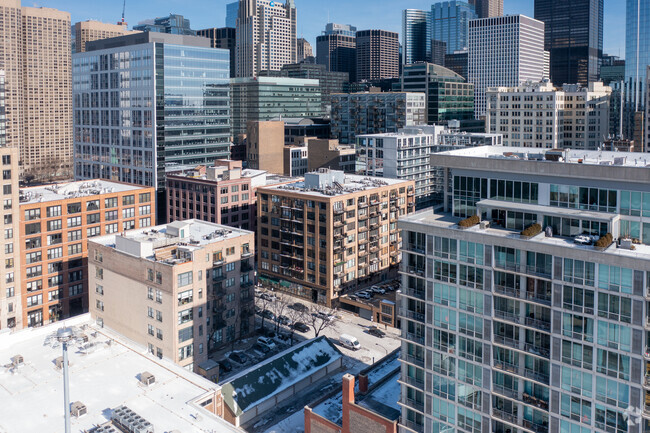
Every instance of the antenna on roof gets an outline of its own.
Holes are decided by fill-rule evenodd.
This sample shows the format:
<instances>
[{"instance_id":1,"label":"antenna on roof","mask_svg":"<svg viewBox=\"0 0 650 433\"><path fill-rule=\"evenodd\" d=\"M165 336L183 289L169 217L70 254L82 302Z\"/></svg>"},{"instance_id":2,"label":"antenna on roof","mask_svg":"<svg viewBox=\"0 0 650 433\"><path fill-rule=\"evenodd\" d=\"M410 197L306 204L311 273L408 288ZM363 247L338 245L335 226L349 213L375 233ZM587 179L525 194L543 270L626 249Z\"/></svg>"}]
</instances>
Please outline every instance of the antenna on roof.
<instances>
[{"instance_id":1,"label":"antenna on roof","mask_svg":"<svg viewBox=\"0 0 650 433\"><path fill-rule=\"evenodd\" d=\"M125 21L125 10L126 0L123 1L123 6L122 17L121 22L124 23Z\"/></svg>"}]
</instances>

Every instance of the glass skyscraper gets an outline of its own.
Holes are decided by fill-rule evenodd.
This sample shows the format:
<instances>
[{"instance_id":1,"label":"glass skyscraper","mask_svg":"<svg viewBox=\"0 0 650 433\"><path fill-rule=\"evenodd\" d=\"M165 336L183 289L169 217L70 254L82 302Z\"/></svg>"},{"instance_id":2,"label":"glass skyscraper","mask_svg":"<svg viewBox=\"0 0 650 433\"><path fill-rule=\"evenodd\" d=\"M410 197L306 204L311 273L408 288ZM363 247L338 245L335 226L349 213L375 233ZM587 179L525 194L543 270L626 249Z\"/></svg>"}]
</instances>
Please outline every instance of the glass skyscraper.
<instances>
[{"instance_id":1,"label":"glass skyscraper","mask_svg":"<svg viewBox=\"0 0 650 433\"><path fill-rule=\"evenodd\" d=\"M181 15L175 14L170 14L169 16L156 18L152 22L146 22L133 26L133 30L137 30L149 32L155 32L182 35L194 35L197 33L190 28L190 21Z\"/></svg>"},{"instance_id":2,"label":"glass skyscraper","mask_svg":"<svg viewBox=\"0 0 650 433\"><path fill-rule=\"evenodd\" d=\"M446 1L438 3L432 5L428 23L429 34L427 40L428 51L431 44L431 40L441 41L447 43L447 54L451 54L457 51L467 51L468 45L469 21L477 18L474 7L468 3L463 1Z\"/></svg>"},{"instance_id":3,"label":"glass skyscraper","mask_svg":"<svg viewBox=\"0 0 650 433\"><path fill-rule=\"evenodd\" d=\"M239 1L235 1L226 5L226 12L225 25L226 27L235 28L239 10Z\"/></svg>"},{"instance_id":4,"label":"glass skyscraper","mask_svg":"<svg viewBox=\"0 0 650 433\"><path fill-rule=\"evenodd\" d=\"M626 7L626 29L625 74L628 98L627 99L632 102L632 109L641 109L644 105L644 85L646 72L646 68L650 63L650 2L641 0L627 0Z\"/></svg>"},{"instance_id":5,"label":"glass skyscraper","mask_svg":"<svg viewBox=\"0 0 650 433\"><path fill-rule=\"evenodd\" d=\"M403 11L402 32L403 64L408 65L413 63L430 61L430 56L427 51L427 47L431 44L428 40L428 31L427 27L429 13L428 11L412 9L407 9Z\"/></svg>"}]
</instances>

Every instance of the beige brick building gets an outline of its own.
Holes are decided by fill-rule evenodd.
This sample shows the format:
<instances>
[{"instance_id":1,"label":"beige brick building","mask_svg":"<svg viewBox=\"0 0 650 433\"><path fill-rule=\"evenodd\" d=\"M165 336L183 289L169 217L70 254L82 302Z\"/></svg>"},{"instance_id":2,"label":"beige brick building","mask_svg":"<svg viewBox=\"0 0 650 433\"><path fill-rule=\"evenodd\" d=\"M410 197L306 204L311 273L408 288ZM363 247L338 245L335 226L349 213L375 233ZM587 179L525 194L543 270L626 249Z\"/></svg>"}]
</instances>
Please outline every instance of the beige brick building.
<instances>
[{"instance_id":1,"label":"beige brick building","mask_svg":"<svg viewBox=\"0 0 650 433\"><path fill-rule=\"evenodd\" d=\"M0 157L2 176L2 184L1 188L2 196L3 214L0 220L0 234L4 243L0 251L0 265L2 270L0 274L0 331L9 328L21 328L23 323L21 295L21 260L19 236L19 189L18 148L0 147Z\"/></svg>"},{"instance_id":2,"label":"beige brick building","mask_svg":"<svg viewBox=\"0 0 650 433\"><path fill-rule=\"evenodd\" d=\"M250 121L247 125L247 157L249 168L253 169L264 170L274 173L280 174L284 173L283 164L283 153L285 133L284 130L285 125L283 121Z\"/></svg>"},{"instance_id":3,"label":"beige brick building","mask_svg":"<svg viewBox=\"0 0 650 433\"><path fill-rule=\"evenodd\" d=\"M85 52L86 50L85 46L87 42L115 37L131 34L140 33L140 31L128 30L128 27L124 24L113 24L90 20L75 23L75 42L76 52Z\"/></svg>"},{"instance_id":4,"label":"beige brick building","mask_svg":"<svg viewBox=\"0 0 650 433\"><path fill-rule=\"evenodd\" d=\"M349 175L323 168L319 172L307 173L303 181L258 189L258 261L260 282L299 297L330 306L344 293L393 276L400 261L401 236L397 229L397 218L414 211L414 182Z\"/></svg>"},{"instance_id":5,"label":"beige brick building","mask_svg":"<svg viewBox=\"0 0 650 433\"><path fill-rule=\"evenodd\" d=\"M21 7L20 0L0 0L0 68L6 71L7 145L19 148L21 170L32 174L42 180L71 175L72 149L72 107L71 82L70 17L69 13L47 8Z\"/></svg>"},{"instance_id":6,"label":"beige brick building","mask_svg":"<svg viewBox=\"0 0 650 433\"><path fill-rule=\"evenodd\" d=\"M186 220L152 228L96 238L89 242L90 315L102 325L108 327L136 342L147 346L150 353L167 358L192 371L199 371L208 359L208 341L212 340L209 346L222 346L252 332L254 328L254 236L252 232L196 220Z\"/></svg>"}]
</instances>

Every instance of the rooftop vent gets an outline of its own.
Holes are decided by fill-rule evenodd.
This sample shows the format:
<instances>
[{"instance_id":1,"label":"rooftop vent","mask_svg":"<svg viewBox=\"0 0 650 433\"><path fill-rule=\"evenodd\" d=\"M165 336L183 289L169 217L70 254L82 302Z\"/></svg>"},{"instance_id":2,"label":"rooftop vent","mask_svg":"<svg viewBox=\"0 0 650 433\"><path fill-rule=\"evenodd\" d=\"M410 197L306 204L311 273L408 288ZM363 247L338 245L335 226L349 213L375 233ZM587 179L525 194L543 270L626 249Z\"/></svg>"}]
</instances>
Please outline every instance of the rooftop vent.
<instances>
[{"instance_id":1,"label":"rooftop vent","mask_svg":"<svg viewBox=\"0 0 650 433\"><path fill-rule=\"evenodd\" d=\"M146 371L140 374L140 382L144 385L149 386L155 383L155 377L154 375Z\"/></svg>"},{"instance_id":2,"label":"rooftop vent","mask_svg":"<svg viewBox=\"0 0 650 433\"><path fill-rule=\"evenodd\" d=\"M24 364L24 359L22 355L16 355L12 357L11 360L13 366L16 367L20 366Z\"/></svg>"},{"instance_id":3,"label":"rooftop vent","mask_svg":"<svg viewBox=\"0 0 650 433\"><path fill-rule=\"evenodd\" d=\"M86 414L87 414L87 410L86 406L82 403L78 401L75 402L71 404L71 414L77 418L78 418Z\"/></svg>"},{"instance_id":4,"label":"rooftop vent","mask_svg":"<svg viewBox=\"0 0 650 433\"><path fill-rule=\"evenodd\" d=\"M57 369L62 369L63 367L63 356L58 356L54 361L55 364Z\"/></svg>"},{"instance_id":5,"label":"rooftop vent","mask_svg":"<svg viewBox=\"0 0 650 433\"><path fill-rule=\"evenodd\" d=\"M137 414L126 406L121 406L116 408L111 415L111 419L116 426L126 433L154 433L154 429L152 424Z\"/></svg>"}]
</instances>

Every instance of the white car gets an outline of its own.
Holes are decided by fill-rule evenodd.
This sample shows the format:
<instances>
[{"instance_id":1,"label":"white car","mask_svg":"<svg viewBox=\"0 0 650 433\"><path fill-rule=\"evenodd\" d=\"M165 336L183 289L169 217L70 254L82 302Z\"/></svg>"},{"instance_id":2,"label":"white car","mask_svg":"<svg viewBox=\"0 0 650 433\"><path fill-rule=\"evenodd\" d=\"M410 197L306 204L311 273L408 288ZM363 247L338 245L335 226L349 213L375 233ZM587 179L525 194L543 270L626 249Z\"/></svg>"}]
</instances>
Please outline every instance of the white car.
<instances>
[{"instance_id":1,"label":"white car","mask_svg":"<svg viewBox=\"0 0 650 433\"><path fill-rule=\"evenodd\" d=\"M268 348L268 349L273 350L277 347L275 343L272 339L265 337L262 336L258 338L257 343Z\"/></svg>"},{"instance_id":2,"label":"white car","mask_svg":"<svg viewBox=\"0 0 650 433\"><path fill-rule=\"evenodd\" d=\"M374 285L371 288L371 290L375 293L381 294L385 294L386 292L386 290L384 288Z\"/></svg>"}]
</instances>

